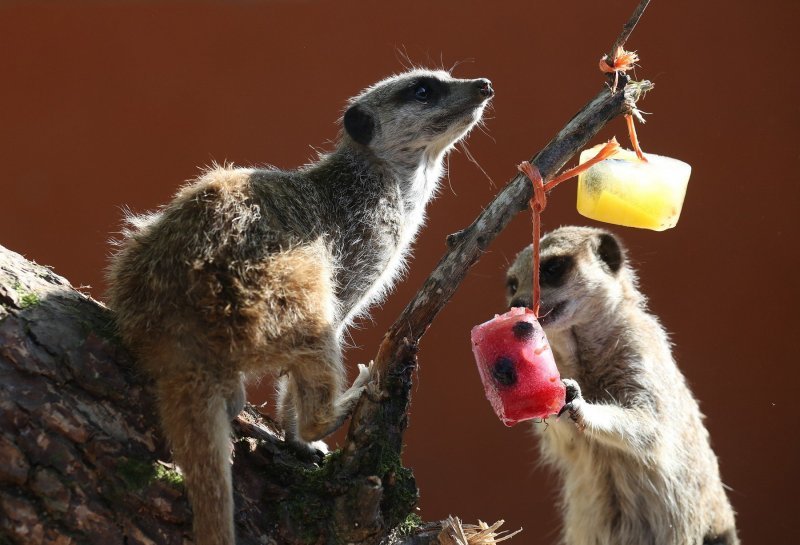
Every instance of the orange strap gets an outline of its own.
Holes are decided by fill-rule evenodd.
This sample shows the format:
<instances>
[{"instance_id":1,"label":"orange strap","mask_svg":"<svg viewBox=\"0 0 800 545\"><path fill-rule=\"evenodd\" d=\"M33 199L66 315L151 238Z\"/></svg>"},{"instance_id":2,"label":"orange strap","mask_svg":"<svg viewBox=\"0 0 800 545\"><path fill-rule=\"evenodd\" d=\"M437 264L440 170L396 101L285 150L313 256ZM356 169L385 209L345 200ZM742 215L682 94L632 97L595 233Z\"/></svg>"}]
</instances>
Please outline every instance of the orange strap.
<instances>
[{"instance_id":1,"label":"orange strap","mask_svg":"<svg viewBox=\"0 0 800 545\"><path fill-rule=\"evenodd\" d=\"M541 229L541 213L546 206L547 202L544 183L538 168L526 161L518 165L518 170L526 175L533 184L533 194L529 204L532 212L532 234L533 238L532 259L532 309L536 318L539 318L540 300L539 264Z\"/></svg>"},{"instance_id":2,"label":"orange strap","mask_svg":"<svg viewBox=\"0 0 800 545\"><path fill-rule=\"evenodd\" d=\"M612 93L616 92L618 81L619 72L625 72L633 68L639 58L636 52L631 52L625 51L620 45L614 53L613 59L609 59L608 55L604 55L599 62L599 68L603 73L614 73L614 83L612 87Z\"/></svg>"},{"instance_id":3,"label":"orange strap","mask_svg":"<svg viewBox=\"0 0 800 545\"><path fill-rule=\"evenodd\" d=\"M631 114L625 114L625 118L628 128L630 141L633 148L638 158L642 161L646 162L647 160L642 151L639 144L638 139L635 128L633 117Z\"/></svg>"},{"instance_id":4,"label":"orange strap","mask_svg":"<svg viewBox=\"0 0 800 545\"><path fill-rule=\"evenodd\" d=\"M625 51L620 45L615 52L613 59L609 59L608 55L604 55L599 64L599 69L605 73L611 73L619 71L624 72L633 68L635 63L639 61L638 53Z\"/></svg>"},{"instance_id":5,"label":"orange strap","mask_svg":"<svg viewBox=\"0 0 800 545\"><path fill-rule=\"evenodd\" d=\"M532 234L533 238L532 259L532 308L534 315L538 320L540 307L541 293L539 278L540 274L540 249L541 227L541 213L547 205L546 191L586 170L593 165L615 154L619 148L616 138L612 138L594 157L582 164L570 169L545 184L538 168L527 161L524 161L518 165L518 170L527 176L533 186L533 194L530 200L530 207L532 211Z\"/></svg>"}]
</instances>

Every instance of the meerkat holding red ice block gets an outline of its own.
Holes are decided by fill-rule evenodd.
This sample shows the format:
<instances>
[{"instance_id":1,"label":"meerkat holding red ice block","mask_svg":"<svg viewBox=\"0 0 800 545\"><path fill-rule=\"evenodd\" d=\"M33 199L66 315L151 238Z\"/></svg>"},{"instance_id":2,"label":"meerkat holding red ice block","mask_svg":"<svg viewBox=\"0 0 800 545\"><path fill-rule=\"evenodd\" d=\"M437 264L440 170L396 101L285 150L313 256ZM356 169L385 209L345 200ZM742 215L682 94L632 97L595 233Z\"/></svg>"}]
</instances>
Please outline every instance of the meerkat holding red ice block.
<instances>
[{"instance_id":1,"label":"meerkat holding red ice block","mask_svg":"<svg viewBox=\"0 0 800 545\"><path fill-rule=\"evenodd\" d=\"M404 259L424 217L425 206L437 189L446 153L475 126L493 92L489 79L457 79L442 71L415 70L380 81L351 100L342 120L344 129L334 151L297 170L215 168L181 189L171 202L152 215L132 217L109 267L109 306L114 310L123 340L137 355L138 363L155 380L162 426L184 475L193 509L195 545L231 545L235 542L229 444L230 420L243 404L243 379L270 373L282 374L279 412L288 436L312 442L334 431L350 413L370 378L364 366L354 384L345 391L341 353L342 335L354 318L387 292L403 268Z\"/></svg>"},{"instance_id":2,"label":"meerkat holding red ice block","mask_svg":"<svg viewBox=\"0 0 800 545\"><path fill-rule=\"evenodd\" d=\"M558 469L563 479L563 543L571 545L738 545L734 513L725 492L700 409L673 358L668 337L657 318L647 311L645 296L638 290L637 279L616 236L604 230L580 227L564 227L542 236L540 275L542 295L540 321L550 343L558 369L567 387L566 404L560 418L548 420L548 426L538 425L543 458ZM507 273L507 303L512 307L531 306L532 250L528 247L519 254Z\"/></svg>"}]
</instances>

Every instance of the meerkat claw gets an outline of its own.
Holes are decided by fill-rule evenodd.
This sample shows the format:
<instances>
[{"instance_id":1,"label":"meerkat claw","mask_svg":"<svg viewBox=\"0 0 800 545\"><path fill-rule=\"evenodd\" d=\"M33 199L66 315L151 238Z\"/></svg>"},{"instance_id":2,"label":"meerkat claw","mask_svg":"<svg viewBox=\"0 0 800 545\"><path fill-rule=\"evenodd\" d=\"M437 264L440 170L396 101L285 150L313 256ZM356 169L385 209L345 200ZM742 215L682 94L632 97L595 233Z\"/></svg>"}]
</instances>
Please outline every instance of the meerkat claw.
<instances>
[{"instance_id":1,"label":"meerkat claw","mask_svg":"<svg viewBox=\"0 0 800 545\"><path fill-rule=\"evenodd\" d=\"M371 360L368 365L358 364L358 369L359 373L357 377L353 383L353 387L366 386L369 384L372 378L372 371L373 363Z\"/></svg>"},{"instance_id":2,"label":"meerkat claw","mask_svg":"<svg viewBox=\"0 0 800 545\"><path fill-rule=\"evenodd\" d=\"M580 387L576 381L572 379L563 379L562 381L566 388L565 403L569 404L578 399L582 399L582 395Z\"/></svg>"},{"instance_id":3,"label":"meerkat claw","mask_svg":"<svg viewBox=\"0 0 800 545\"><path fill-rule=\"evenodd\" d=\"M561 417L563 414L568 412L571 419L576 422L578 421L578 406L583 400L580 387L576 381L572 379L563 379L562 381L566 388L565 403L558 413L557 417Z\"/></svg>"}]
</instances>

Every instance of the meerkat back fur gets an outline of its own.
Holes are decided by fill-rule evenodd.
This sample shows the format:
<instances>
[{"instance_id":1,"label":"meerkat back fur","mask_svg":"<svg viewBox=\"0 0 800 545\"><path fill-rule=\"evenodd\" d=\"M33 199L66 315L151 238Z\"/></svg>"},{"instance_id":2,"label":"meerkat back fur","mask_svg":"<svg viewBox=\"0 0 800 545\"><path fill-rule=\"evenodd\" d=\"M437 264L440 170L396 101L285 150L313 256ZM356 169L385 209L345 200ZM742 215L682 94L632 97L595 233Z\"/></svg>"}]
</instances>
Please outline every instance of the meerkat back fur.
<instances>
[{"instance_id":1,"label":"meerkat back fur","mask_svg":"<svg viewBox=\"0 0 800 545\"><path fill-rule=\"evenodd\" d=\"M144 370L154 378L162 427L185 477L193 512L196 545L231 545L235 542L230 465L230 420L244 404L243 381L269 372L281 375L278 411L290 440L315 441L334 431L350 413L370 377L364 365L352 386L345 390L341 346L347 324L387 292L403 266L404 259L424 217L425 205L433 195L443 171L443 156L478 122L493 91L488 79L460 80L442 71L413 70L381 81L351 99L343 117L343 130L334 151L295 171L217 167L180 189L172 201L151 215L131 217L109 265L109 306L115 311L120 333Z\"/></svg>"},{"instance_id":2,"label":"meerkat back fur","mask_svg":"<svg viewBox=\"0 0 800 545\"><path fill-rule=\"evenodd\" d=\"M649 313L634 272L618 239L606 230L580 227L562 227L542 237L540 263L541 321L567 389L567 405L559 418L537 426L544 460L559 470L562 478L563 543L573 545L729 545L738 544L733 511L722 484L717 462L697 403L673 358L668 337L656 317ZM531 246L521 251L507 273L507 301L510 306L531 306Z\"/></svg>"}]
</instances>

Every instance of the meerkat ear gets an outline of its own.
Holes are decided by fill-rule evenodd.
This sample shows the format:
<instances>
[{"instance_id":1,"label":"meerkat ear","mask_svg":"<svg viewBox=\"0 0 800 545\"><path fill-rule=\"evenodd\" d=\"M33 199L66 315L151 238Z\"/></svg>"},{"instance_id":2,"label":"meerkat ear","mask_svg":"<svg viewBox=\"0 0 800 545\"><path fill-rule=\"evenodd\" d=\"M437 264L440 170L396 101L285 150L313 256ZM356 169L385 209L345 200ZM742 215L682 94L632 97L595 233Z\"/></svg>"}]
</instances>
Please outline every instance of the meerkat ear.
<instances>
[{"instance_id":1,"label":"meerkat ear","mask_svg":"<svg viewBox=\"0 0 800 545\"><path fill-rule=\"evenodd\" d=\"M363 145L367 145L372 140L375 128L375 122L373 116L368 112L359 104L354 104L348 108L344 115L343 123L346 131L351 138L356 142Z\"/></svg>"},{"instance_id":2,"label":"meerkat ear","mask_svg":"<svg viewBox=\"0 0 800 545\"><path fill-rule=\"evenodd\" d=\"M618 272L624 261L624 252L617 238L613 235L609 233L600 233L597 249L597 253L600 259L608 266L612 273Z\"/></svg>"}]
</instances>

